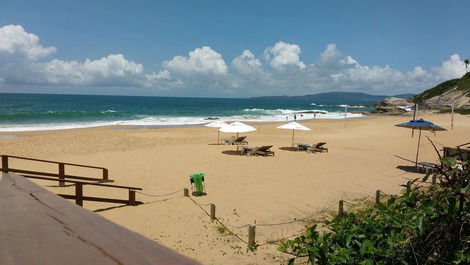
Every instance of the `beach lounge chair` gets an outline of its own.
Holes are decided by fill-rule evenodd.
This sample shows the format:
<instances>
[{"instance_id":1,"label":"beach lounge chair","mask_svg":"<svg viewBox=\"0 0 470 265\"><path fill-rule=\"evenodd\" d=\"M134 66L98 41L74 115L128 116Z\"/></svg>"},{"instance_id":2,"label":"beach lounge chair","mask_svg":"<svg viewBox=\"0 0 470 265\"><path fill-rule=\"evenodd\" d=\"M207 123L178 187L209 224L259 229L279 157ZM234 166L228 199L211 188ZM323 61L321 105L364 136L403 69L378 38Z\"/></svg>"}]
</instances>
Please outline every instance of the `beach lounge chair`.
<instances>
[{"instance_id":1,"label":"beach lounge chair","mask_svg":"<svg viewBox=\"0 0 470 265\"><path fill-rule=\"evenodd\" d=\"M241 136L237 138L233 137L230 138L225 140L224 141L225 144L236 145L247 145L248 143L249 142L245 140L246 138L246 136Z\"/></svg>"},{"instance_id":2,"label":"beach lounge chair","mask_svg":"<svg viewBox=\"0 0 470 265\"><path fill-rule=\"evenodd\" d=\"M234 140L235 142L236 137L234 136L232 136L228 138L223 140L223 143L226 144L232 144L233 142Z\"/></svg>"},{"instance_id":3,"label":"beach lounge chair","mask_svg":"<svg viewBox=\"0 0 470 265\"><path fill-rule=\"evenodd\" d=\"M327 143L325 142L320 142L315 144L314 144L310 147L311 148L306 151L311 152L321 152L319 153L324 152L328 152L328 148L327 148L323 146Z\"/></svg>"},{"instance_id":4,"label":"beach lounge chair","mask_svg":"<svg viewBox=\"0 0 470 265\"><path fill-rule=\"evenodd\" d=\"M296 146L296 150L299 151L306 151L312 146L309 144L296 143L295 146Z\"/></svg>"},{"instance_id":5,"label":"beach lounge chair","mask_svg":"<svg viewBox=\"0 0 470 265\"><path fill-rule=\"evenodd\" d=\"M252 153L256 150L258 149L256 148L252 148L247 146L243 146L240 151L241 153L241 155L245 155L250 156L254 154Z\"/></svg>"},{"instance_id":6,"label":"beach lounge chair","mask_svg":"<svg viewBox=\"0 0 470 265\"><path fill-rule=\"evenodd\" d=\"M427 175L430 172L434 172L437 167L437 164L430 162L418 162L417 164Z\"/></svg>"},{"instance_id":7,"label":"beach lounge chair","mask_svg":"<svg viewBox=\"0 0 470 265\"><path fill-rule=\"evenodd\" d=\"M256 155L268 156L270 155L274 156L275 154L275 152L270 150L269 149L273 146L271 145L267 146L262 146L253 150L253 154Z\"/></svg>"}]
</instances>

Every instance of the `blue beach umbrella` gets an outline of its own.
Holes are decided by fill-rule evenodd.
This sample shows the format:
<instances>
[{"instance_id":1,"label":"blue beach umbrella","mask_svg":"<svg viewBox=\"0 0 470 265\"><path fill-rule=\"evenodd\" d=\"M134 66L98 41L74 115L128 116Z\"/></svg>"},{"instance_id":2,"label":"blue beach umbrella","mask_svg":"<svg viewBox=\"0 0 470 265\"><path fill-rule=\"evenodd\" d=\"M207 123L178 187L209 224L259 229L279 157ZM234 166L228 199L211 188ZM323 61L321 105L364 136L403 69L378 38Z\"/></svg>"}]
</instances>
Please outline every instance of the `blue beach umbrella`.
<instances>
[{"instance_id":1,"label":"blue beach umbrella","mask_svg":"<svg viewBox=\"0 0 470 265\"><path fill-rule=\"evenodd\" d=\"M394 126L420 130L419 131L418 145L417 148L416 159L415 166L417 167L418 162L419 150L420 141L421 135L421 131L423 130L434 131L432 132L439 131L446 131L446 129L436 125L429 121L423 120L424 119L420 119L418 120L412 120L408 122L395 125Z\"/></svg>"}]
</instances>

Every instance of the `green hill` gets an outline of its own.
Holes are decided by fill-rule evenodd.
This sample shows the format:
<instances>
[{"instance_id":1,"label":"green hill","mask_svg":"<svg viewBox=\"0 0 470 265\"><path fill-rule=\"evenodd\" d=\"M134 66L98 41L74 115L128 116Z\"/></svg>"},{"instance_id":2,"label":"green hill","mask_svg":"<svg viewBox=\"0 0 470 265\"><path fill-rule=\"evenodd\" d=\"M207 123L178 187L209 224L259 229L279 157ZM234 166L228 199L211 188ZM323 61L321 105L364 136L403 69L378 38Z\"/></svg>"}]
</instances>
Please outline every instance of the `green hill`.
<instances>
[{"instance_id":1,"label":"green hill","mask_svg":"<svg viewBox=\"0 0 470 265\"><path fill-rule=\"evenodd\" d=\"M449 80L444 82L413 97L413 101L417 103L423 103L424 101L433 97L441 95L447 91L456 87L457 87L457 90L462 90L466 95L470 94L470 72L465 74L462 78Z\"/></svg>"}]
</instances>

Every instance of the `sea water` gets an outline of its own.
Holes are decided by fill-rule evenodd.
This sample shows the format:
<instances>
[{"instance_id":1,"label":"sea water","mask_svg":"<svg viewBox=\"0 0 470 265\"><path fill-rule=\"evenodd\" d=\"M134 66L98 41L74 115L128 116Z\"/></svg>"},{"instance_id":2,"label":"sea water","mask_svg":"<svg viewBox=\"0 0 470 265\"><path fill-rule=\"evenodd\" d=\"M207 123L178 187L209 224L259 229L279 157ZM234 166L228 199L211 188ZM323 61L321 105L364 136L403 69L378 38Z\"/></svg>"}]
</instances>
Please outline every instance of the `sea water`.
<instances>
[{"instance_id":1,"label":"sea water","mask_svg":"<svg viewBox=\"0 0 470 265\"><path fill-rule=\"evenodd\" d=\"M119 125L148 126L166 126L201 125L211 122L214 118L226 121L242 121L257 122L294 120L294 114L297 120L314 119L342 119L345 115L344 110L345 105L324 103L320 104L306 100L297 99L297 100L281 98L277 99L270 99L254 98L250 99L236 98L196 98L162 97L117 96L77 95L33 94L10 94L0 93L0 131L31 131L67 129ZM364 116L358 112L370 112L370 107L355 105L348 105L347 118L359 117ZM350 104L355 102L346 102Z\"/></svg>"}]
</instances>

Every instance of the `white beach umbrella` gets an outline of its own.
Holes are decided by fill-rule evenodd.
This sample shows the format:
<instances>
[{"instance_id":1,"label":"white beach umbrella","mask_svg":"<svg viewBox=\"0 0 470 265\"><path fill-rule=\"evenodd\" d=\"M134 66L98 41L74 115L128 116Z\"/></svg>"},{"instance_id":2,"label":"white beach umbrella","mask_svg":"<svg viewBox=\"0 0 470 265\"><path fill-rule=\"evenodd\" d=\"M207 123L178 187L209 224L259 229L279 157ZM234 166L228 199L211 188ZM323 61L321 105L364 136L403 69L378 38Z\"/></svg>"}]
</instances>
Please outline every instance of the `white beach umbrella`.
<instances>
[{"instance_id":1,"label":"white beach umbrella","mask_svg":"<svg viewBox=\"0 0 470 265\"><path fill-rule=\"evenodd\" d=\"M239 133L251 132L256 130L257 129L244 123L236 121L238 122L234 122L220 128L219 130L220 132L229 133L237 133L237 138Z\"/></svg>"},{"instance_id":2,"label":"white beach umbrella","mask_svg":"<svg viewBox=\"0 0 470 265\"><path fill-rule=\"evenodd\" d=\"M220 128L225 126L228 125L228 124L223 121L218 120L213 122L212 122L205 125L207 127L216 128ZM218 129L218 138L217 143L220 144L220 132Z\"/></svg>"},{"instance_id":3,"label":"white beach umbrella","mask_svg":"<svg viewBox=\"0 0 470 265\"><path fill-rule=\"evenodd\" d=\"M255 131L257 129L249 125L236 121L238 122L234 122L220 128L219 130L220 132L229 133L237 133L237 137L238 137L238 133L242 133Z\"/></svg>"},{"instance_id":4,"label":"white beach umbrella","mask_svg":"<svg viewBox=\"0 0 470 265\"><path fill-rule=\"evenodd\" d=\"M295 130L299 130L306 131L312 130L311 129L296 122L292 122L285 124L277 127L277 128L282 129L291 129L292 131L292 147L294 144L294 134Z\"/></svg>"}]
</instances>

